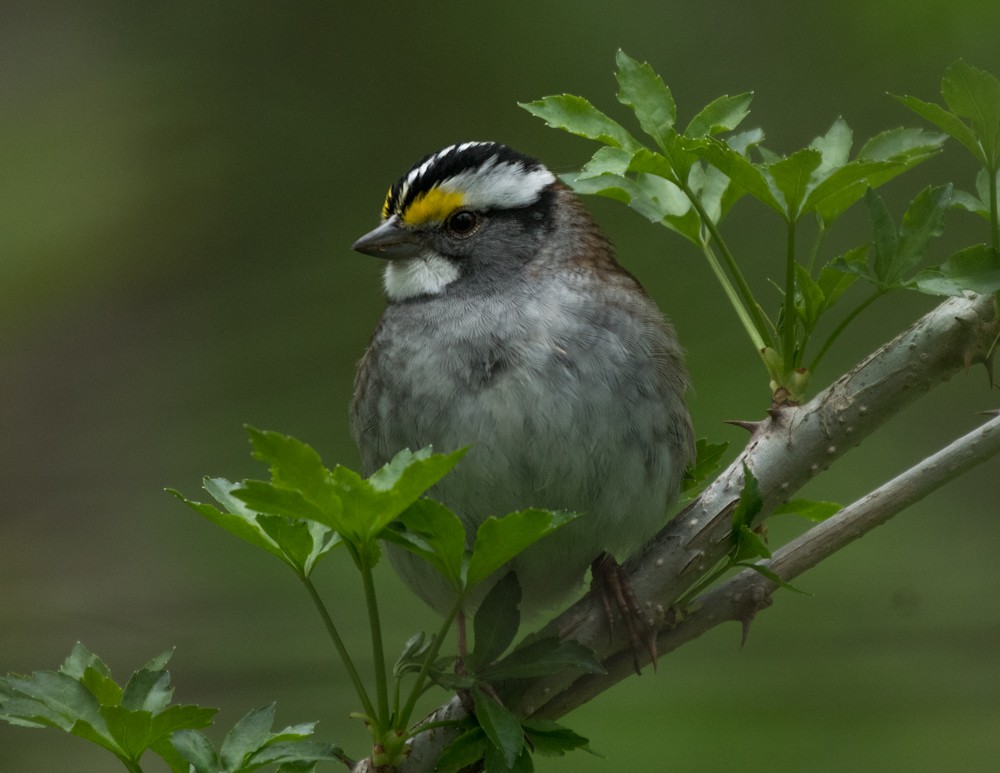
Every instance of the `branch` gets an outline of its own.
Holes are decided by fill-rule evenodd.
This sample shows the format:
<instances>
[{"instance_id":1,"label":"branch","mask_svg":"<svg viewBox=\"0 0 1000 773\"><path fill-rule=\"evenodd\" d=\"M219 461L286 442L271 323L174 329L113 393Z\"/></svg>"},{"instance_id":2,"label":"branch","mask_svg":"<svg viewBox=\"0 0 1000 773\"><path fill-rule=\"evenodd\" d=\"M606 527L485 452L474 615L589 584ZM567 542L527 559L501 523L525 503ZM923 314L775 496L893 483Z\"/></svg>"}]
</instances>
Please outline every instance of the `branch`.
<instances>
[{"instance_id":1,"label":"branch","mask_svg":"<svg viewBox=\"0 0 1000 773\"><path fill-rule=\"evenodd\" d=\"M664 628L658 636L662 653L697 635L695 626L747 618L746 599L758 593L762 603L771 593L764 578L749 580L736 617L712 606L723 589L744 575L740 575L702 597L700 609L676 627L670 627L670 605L726 554L730 543L730 514L743 486L743 463L753 471L765 501L762 518L899 411L958 372L982 362L991 371L991 345L1000 329L990 295L948 299L888 344L882 346L806 405L773 408L767 420L753 424L750 442L736 460L629 563L631 584L638 598L645 599L654 625ZM544 627L546 633L568 634L596 650L609 672L598 682L562 674L518 684L519 692L504 695L509 706L520 714L558 717L630 673L633 653L626 638L608 631L601 598L588 594ZM447 728L436 728L413 739L410 757L399 771L426 771L454 735ZM793 571L788 551L801 555L795 541L774 556L779 571ZM461 708L454 698L427 719L433 721L461 716ZM983 461L991 453L989 443L980 443L970 462ZM842 543L815 555L815 562L840 548ZM879 491L851 506L851 511L872 497L879 498ZM843 512L826 523L843 523ZM900 509L928 492L923 492L902 504ZM931 464L938 454L921 464ZM995 426L995 419L982 429Z\"/></svg>"}]
</instances>

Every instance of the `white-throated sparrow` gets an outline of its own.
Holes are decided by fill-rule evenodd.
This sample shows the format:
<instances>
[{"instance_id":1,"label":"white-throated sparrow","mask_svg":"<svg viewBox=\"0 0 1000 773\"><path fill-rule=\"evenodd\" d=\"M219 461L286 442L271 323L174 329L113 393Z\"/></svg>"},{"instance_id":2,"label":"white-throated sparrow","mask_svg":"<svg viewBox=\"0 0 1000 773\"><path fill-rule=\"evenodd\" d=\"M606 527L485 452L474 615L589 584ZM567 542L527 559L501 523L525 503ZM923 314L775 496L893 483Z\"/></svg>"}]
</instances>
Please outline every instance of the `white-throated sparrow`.
<instances>
[{"instance_id":1,"label":"white-throated sparrow","mask_svg":"<svg viewBox=\"0 0 1000 773\"><path fill-rule=\"evenodd\" d=\"M511 563L523 590L523 607L534 608L558 602L580 585L587 567L605 552L620 556L639 546L660 528L693 453L693 433L683 398L687 377L676 335L636 279L616 262L611 245L574 194L538 161L496 143L470 142L452 145L423 159L390 188L382 209L382 224L353 244L355 250L387 260L384 281L389 303L358 368L350 422L368 475L402 449L428 446L444 453L469 444L471 451L429 494L455 511L471 532L488 516L533 507L584 512L584 516L528 549ZM429 604L443 613L454 596L433 569L407 553L395 552L391 558L402 578Z\"/></svg>"}]
</instances>

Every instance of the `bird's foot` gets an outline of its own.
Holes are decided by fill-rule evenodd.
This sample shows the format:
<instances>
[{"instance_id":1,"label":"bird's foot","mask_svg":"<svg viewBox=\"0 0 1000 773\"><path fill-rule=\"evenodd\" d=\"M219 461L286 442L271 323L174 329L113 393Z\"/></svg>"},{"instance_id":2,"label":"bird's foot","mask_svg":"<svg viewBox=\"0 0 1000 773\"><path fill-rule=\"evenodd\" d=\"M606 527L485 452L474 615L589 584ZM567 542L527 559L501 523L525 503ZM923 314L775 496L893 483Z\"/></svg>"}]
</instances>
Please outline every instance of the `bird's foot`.
<instances>
[{"instance_id":1,"label":"bird's foot","mask_svg":"<svg viewBox=\"0 0 1000 773\"><path fill-rule=\"evenodd\" d=\"M627 575L622 567L610 554L604 553L592 563L592 588L599 590L610 632L614 630L616 609L624 621L633 653L635 672L641 674L641 656L648 654L655 671L657 663L656 631L643 613L638 600L633 591Z\"/></svg>"}]
</instances>

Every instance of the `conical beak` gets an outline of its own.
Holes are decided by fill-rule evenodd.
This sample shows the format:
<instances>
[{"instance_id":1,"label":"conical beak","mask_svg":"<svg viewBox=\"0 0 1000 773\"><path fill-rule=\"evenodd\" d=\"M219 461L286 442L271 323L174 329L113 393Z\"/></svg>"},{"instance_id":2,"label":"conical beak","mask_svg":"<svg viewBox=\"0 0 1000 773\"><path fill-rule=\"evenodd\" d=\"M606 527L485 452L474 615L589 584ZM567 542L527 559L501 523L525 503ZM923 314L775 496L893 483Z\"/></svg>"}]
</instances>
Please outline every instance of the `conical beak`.
<instances>
[{"instance_id":1,"label":"conical beak","mask_svg":"<svg viewBox=\"0 0 1000 773\"><path fill-rule=\"evenodd\" d=\"M394 215L378 227L361 237L352 245L352 249L367 255L390 260L413 258L421 254L423 249L419 242L417 235L400 225L398 217Z\"/></svg>"}]
</instances>

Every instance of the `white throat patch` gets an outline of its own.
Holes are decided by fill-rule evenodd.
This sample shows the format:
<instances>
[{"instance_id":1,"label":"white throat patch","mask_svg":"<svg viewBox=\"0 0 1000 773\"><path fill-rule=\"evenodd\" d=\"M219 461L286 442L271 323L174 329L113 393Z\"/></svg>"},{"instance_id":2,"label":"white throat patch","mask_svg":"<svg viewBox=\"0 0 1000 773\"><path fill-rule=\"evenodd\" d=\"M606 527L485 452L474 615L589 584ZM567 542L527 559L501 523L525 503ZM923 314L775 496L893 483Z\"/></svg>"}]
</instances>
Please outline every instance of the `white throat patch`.
<instances>
[{"instance_id":1,"label":"white throat patch","mask_svg":"<svg viewBox=\"0 0 1000 773\"><path fill-rule=\"evenodd\" d=\"M422 295L436 295L459 277L459 269L453 263L432 252L426 252L419 257L402 260L394 260L389 262L385 269L383 279L386 293L390 300L401 300Z\"/></svg>"}]
</instances>

